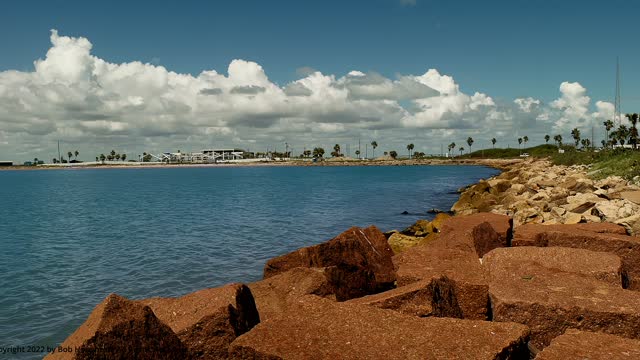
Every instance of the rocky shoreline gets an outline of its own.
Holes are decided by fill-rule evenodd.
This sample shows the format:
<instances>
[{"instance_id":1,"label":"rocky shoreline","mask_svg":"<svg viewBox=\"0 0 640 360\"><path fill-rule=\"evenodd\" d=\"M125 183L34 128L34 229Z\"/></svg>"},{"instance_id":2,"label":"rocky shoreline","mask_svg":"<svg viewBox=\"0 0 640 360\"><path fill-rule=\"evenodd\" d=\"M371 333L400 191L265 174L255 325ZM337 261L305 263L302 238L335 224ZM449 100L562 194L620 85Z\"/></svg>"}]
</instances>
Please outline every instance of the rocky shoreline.
<instances>
[{"instance_id":1,"label":"rocky shoreline","mask_svg":"<svg viewBox=\"0 0 640 360\"><path fill-rule=\"evenodd\" d=\"M481 181L465 190L458 201L450 209L458 215L466 215L478 212L490 212L512 216L515 227L525 224L567 224L608 222L623 225L630 235L640 234L640 184L627 181L615 175L595 182L589 176L589 166L555 166L546 160L528 160L519 164L511 165L508 170L490 179Z\"/></svg>"},{"instance_id":2,"label":"rocky shoreline","mask_svg":"<svg viewBox=\"0 0 640 360\"><path fill-rule=\"evenodd\" d=\"M402 231L383 234L377 227L351 228L331 240L271 259L265 264L263 280L249 284L234 284L203 290L177 298L131 300L112 294L96 307L89 317L48 359L136 358L143 359L452 359L565 359L569 358L616 359L640 358L640 240L634 216L639 205L632 200L638 185L611 178L599 181L590 180L585 167L557 167L540 160L504 164L504 173L467 188L452 209L457 215L438 214L431 223L423 220Z\"/></svg>"}]
</instances>

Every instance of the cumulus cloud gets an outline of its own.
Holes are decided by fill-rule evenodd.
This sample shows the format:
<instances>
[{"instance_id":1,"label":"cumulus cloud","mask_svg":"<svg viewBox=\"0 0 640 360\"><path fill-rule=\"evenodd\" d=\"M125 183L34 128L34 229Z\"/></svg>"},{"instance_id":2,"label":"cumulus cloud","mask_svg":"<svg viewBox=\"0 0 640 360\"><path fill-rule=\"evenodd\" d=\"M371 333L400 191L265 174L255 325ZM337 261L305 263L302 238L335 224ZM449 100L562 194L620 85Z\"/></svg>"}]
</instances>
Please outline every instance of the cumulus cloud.
<instances>
[{"instance_id":1,"label":"cumulus cloud","mask_svg":"<svg viewBox=\"0 0 640 360\"><path fill-rule=\"evenodd\" d=\"M436 152L443 137L478 136L477 143L498 135L507 137L525 130L531 135L553 128L559 131L610 116L614 109L611 103L597 101L593 113L586 89L578 83L565 82L560 85L560 97L548 105L534 98L520 98L509 102L499 101L482 92L464 93L453 77L431 69L420 75L400 75L390 78L377 73L353 70L342 76L322 73L311 68L298 69L299 79L283 86L273 83L258 63L239 59L231 61L225 73L207 69L196 76L173 72L160 65L135 61L116 65L91 54L92 44L87 38L62 36L52 29L51 46L44 58L35 61L33 71L0 71L0 158L32 159L53 157L58 139L90 159L96 154L118 147L123 152L161 151L216 146L231 146L265 148L276 142L284 142L326 146L359 138L373 138L388 149L421 139L426 143L419 151Z\"/></svg>"}]
</instances>

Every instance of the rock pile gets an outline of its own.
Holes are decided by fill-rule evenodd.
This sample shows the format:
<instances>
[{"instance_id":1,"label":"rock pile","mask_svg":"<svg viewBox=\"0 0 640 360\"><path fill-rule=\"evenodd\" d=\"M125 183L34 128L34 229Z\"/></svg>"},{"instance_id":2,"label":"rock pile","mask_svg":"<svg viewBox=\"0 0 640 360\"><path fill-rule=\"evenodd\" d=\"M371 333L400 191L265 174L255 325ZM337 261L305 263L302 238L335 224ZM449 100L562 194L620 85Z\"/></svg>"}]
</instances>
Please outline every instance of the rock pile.
<instances>
[{"instance_id":1,"label":"rock pile","mask_svg":"<svg viewBox=\"0 0 640 360\"><path fill-rule=\"evenodd\" d=\"M609 222L623 225L629 234L640 234L640 186L615 176L596 181L590 179L587 174L588 166L555 166L546 160L529 160L522 163L513 165L510 169L495 177L472 186L465 191L451 209L458 215L464 215L480 212L491 212L512 216L515 226L531 223L560 224L570 224L592 222Z\"/></svg>"},{"instance_id":2,"label":"rock pile","mask_svg":"<svg viewBox=\"0 0 640 360\"><path fill-rule=\"evenodd\" d=\"M350 229L327 242L272 259L265 266L264 279L248 285L233 284L218 288L202 290L179 298L156 298L131 301L113 294L96 308L83 325L62 344L61 349L72 349L51 354L49 358L80 359L114 358L167 359L444 359L527 359L531 358L554 359L576 356L613 359L638 357L640 349L640 293L636 288L639 238L627 235L623 226L606 223L551 225L524 225L514 229L511 217L493 213L478 213L446 219L440 226L437 238L394 254L382 233L375 227Z\"/></svg>"}]
</instances>

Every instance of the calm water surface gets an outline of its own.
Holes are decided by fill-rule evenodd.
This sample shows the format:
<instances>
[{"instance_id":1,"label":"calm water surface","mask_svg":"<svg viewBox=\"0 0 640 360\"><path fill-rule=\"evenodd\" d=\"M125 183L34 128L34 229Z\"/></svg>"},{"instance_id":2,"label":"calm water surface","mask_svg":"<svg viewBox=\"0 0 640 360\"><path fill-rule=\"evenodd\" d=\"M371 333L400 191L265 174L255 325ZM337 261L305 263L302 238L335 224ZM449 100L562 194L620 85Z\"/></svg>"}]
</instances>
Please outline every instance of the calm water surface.
<instances>
[{"instance_id":1,"label":"calm water surface","mask_svg":"<svg viewBox=\"0 0 640 360\"><path fill-rule=\"evenodd\" d=\"M432 208L447 209L457 200L457 188L498 173L494 169L471 166L376 166L372 167L268 167L58 170L44 171L0 171L0 346L58 345L84 321L95 305L112 291L132 299L156 296L177 296L200 289L237 281L248 282L260 279L265 261L275 256L329 239L352 226L376 225L384 231L407 226L426 215L400 215L404 211L417 214ZM41 357L45 354L21 354L20 358Z\"/></svg>"}]
</instances>

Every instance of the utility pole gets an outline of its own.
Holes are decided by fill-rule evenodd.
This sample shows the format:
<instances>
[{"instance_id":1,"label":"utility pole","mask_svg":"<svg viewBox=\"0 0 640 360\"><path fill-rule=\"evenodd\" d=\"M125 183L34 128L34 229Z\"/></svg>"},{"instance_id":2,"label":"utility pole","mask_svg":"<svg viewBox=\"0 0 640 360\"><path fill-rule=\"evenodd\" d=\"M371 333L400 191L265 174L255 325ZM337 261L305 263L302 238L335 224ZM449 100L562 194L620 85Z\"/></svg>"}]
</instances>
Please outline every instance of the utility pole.
<instances>
[{"instance_id":1,"label":"utility pole","mask_svg":"<svg viewBox=\"0 0 640 360\"><path fill-rule=\"evenodd\" d=\"M59 163L62 163L61 159L60 146L60 142L58 139L58 157Z\"/></svg>"}]
</instances>

